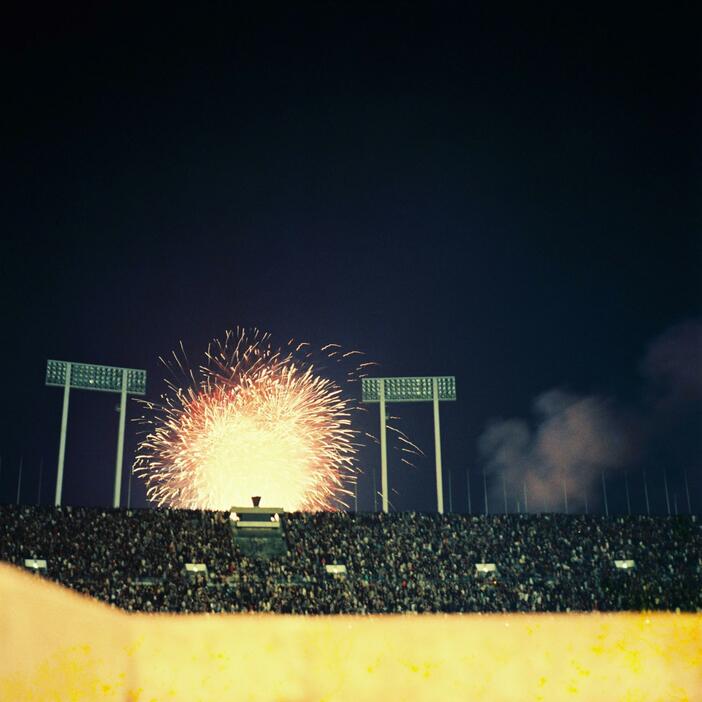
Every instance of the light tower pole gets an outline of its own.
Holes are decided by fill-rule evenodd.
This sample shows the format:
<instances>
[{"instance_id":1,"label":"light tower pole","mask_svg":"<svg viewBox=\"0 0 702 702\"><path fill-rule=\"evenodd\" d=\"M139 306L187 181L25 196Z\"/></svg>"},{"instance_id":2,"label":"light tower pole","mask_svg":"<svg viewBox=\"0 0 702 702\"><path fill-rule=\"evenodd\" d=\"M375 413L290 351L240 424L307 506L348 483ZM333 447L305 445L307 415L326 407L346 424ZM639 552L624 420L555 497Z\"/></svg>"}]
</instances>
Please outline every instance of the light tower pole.
<instances>
[{"instance_id":1,"label":"light tower pole","mask_svg":"<svg viewBox=\"0 0 702 702\"><path fill-rule=\"evenodd\" d=\"M387 425L386 414L385 391L385 379L380 379L379 384L380 433L381 463L381 483L382 509L385 514L389 510L388 487L387 460L387 442L386 429Z\"/></svg>"},{"instance_id":2,"label":"light tower pole","mask_svg":"<svg viewBox=\"0 0 702 702\"><path fill-rule=\"evenodd\" d=\"M438 512L443 514L443 485L441 453L439 409L439 401L456 401L456 388L455 377L451 376L423 377L362 378L362 403L380 403L380 432L383 512L388 512L387 442L386 437L386 403L391 402L433 402L437 503Z\"/></svg>"},{"instance_id":3,"label":"light tower pole","mask_svg":"<svg viewBox=\"0 0 702 702\"><path fill-rule=\"evenodd\" d=\"M146 387L146 370L50 360L47 362L46 385L64 388L55 501L56 506L61 505L69 400L70 389L81 389L117 393L121 394L117 450L113 496L113 507L119 507L121 499L121 486L127 395L144 395Z\"/></svg>"}]
</instances>

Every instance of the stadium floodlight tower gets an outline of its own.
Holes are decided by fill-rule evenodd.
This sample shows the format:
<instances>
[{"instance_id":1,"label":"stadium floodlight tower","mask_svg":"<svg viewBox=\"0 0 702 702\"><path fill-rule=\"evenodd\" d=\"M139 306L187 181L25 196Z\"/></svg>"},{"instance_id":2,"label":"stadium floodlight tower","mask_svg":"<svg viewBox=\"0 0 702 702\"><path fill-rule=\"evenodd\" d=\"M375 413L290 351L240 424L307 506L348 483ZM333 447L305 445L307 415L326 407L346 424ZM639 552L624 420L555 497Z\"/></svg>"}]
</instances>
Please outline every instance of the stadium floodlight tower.
<instances>
[{"instance_id":1,"label":"stadium floodlight tower","mask_svg":"<svg viewBox=\"0 0 702 702\"><path fill-rule=\"evenodd\" d=\"M445 376L433 377L421 377L362 378L362 402L367 403L380 403L380 432L383 512L388 512L387 444L386 437L386 402L416 402L433 401L434 414L435 453L436 469L437 499L438 512L443 515L443 492L439 412L439 401L456 401L456 385L454 376Z\"/></svg>"},{"instance_id":2,"label":"stadium floodlight tower","mask_svg":"<svg viewBox=\"0 0 702 702\"><path fill-rule=\"evenodd\" d=\"M117 393L121 394L117 453L113 499L113 507L120 507L122 468L127 394L145 395L146 383L146 371L142 370L53 360L47 360L46 385L51 386L63 387L64 389L55 502L58 507L61 502L69 397L70 388Z\"/></svg>"}]
</instances>

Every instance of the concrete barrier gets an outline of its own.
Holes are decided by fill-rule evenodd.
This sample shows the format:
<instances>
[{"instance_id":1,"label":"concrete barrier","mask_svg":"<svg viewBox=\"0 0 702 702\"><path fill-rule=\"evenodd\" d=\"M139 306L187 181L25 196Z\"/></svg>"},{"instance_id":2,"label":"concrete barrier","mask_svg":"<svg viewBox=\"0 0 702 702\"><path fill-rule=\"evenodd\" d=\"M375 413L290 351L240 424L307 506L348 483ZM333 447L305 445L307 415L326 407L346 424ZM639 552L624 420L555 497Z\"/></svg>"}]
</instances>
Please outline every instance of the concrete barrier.
<instances>
[{"instance_id":1,"label":"concrete barrier","mask_svg":"<svg viewBox=\"0 0 702 702\"><path fill-rule=\"evenodd\" d=\"M346 701L361 702L418 700L514 702L576 700L639 702L695 702L702 699L702 615L648 614L343 616L313 617L266 615L129 615L13 567L0 564L0 700L75 701L112 700L140 702L167 701Z\"/></svg>"}]
</instances>

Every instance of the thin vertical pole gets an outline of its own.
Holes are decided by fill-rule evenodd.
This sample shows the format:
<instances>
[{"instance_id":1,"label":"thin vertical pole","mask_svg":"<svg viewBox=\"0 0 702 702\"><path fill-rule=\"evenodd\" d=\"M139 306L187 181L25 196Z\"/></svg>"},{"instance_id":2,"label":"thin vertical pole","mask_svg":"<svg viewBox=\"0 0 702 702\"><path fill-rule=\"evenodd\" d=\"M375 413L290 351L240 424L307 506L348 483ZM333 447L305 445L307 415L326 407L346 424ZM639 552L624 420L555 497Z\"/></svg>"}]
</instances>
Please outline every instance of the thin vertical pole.
<instances>
[{"instance_id":1,"label":"thin vertical pole","mask_svg":"<svg viewBox=\"0 0 702 702\"><path fill-rule=\"evenodd\" d=\"M21 486L23 466L23 456L20 457L18 476L17 490L16 499L16 503L18 506L20 502Z\"/></svg>"},{"instance_id":2,"label":"thin vertical pole","mask_svg":"<svg viewBox=\"0 0 702 702\"><path fill-rule=\"evenodd\" d=\"M43 456L40 460L39 477L38 481L37 500L37 505L40 505L41 501L41 489L42 485L43 467Z\"/></svg>"},{"instance_id":3,"label":"thin vertical pole","mask_svg":"<svg viewBox=\"0 0 702 702\"><path fill-rule=\"evenodd\" d=\"M466 469L467 485L467 496L468 514L472 514L471 496L470 477L470 472L469 468Z\"/></svg>"},{"instance_id":4,"label":"thin vertical pole","mask_svg":"<svg viewBox=\"0 0 702 702\"><path fill-rule=\"evenodd\" d=\"M588 514L589 514L589 506L588 502L587 493L586 491L584 495L584 499L585 513Z\"/></svg>"},{"instance_id":5,"label":"thin vertical pole","mask_svg":"<svg viewBox=\"0 0 702 702\"><path fill-rule=\"evenodd\" d=\"M631 509L630 496L628 478L628 472L629 471L625 472L625 486L627 506L627 512L630 517L631 514Z\"/></svg>"},{"instance_id":6,"label":"thin vertical pole","mask_svg":"<svg viewBox=\"0 0 702 702\"><path fill-rule=\"evenodd\" d=\"M506 487L506 483L504 474L503 473L502 478L503 495L504 505L504 514L507 514L507 504Z\"/></svg>"},{"instance_id":7,"label":"thin vertical pole","mask_svg":"<svg viewBox=\"0 0 702 702\"><path fill-rule=\"evenodd\" d=\"M66 363L66 369L64 391L59 452L57 478L55 494L55 506L61 506L65 452L66 444L67 422L69 403L69 398L71 378L71 363Z\"/></svg>"},{"instance_id":8,"label":"thin vertical pole","mask_svg":"<svg viewBox=\"0 0 702 702\"><path fill-rule=\"evenodd\" d=\"M684 480L688 509L688 513L692 514L690 496L688 481L687 471L685 467L683 471L684 476Z\"/></svg>"},{"instance_id":9,"label":"thin vertical pole","mask_svg":"<svg viewBox=\"0 0 702 702\"><path fill-rule=\"evenodd\" d=\"M489 515L488 503L488 499L486 483L486 477L485 468L483 465L483 479L484 495L485 515Z\"/></svg>"},{"instance_id":10,"label":"thin vertical pole","mask_svg":"<svg viewBox=\"0 0 702 702\"><path fill-rule=\"evenodd\" d=\"M356 480L354 482L354 512L357 513L358 511L358 480L356 476Z\"/></svg>"},{"instance_id":11,"label":"thin vertical pole","mask_svg":"<svg viewBox=\"0 0 702 702\"><path fill-rule=\"evenodd\" d=\"M675 516L678 516L678 508L677 497L677 493L674 493L673 498L674 508L674 512Z\"/></svg>"},{"instance_id":12,"label":"thin vertical pole","mask_svg":"<svg viewBox=\"0 0 702 702\"><path fill-rule=\"evenodd\" d=\"M648 488L647 483L646 471L644 468L643 470L644 491L647 515L650 516L650 508Z\"/></svg>"},{"instance_id":13,"label":"thin vertical pole","mask_svg":"<svg viewBox=\"0 0 702 702\"><path fill-rule=\"evenodd\" d=\"M373 486L373 508L374 512L377 512L377 485L376 470L374 466L372 470Z\"/></svg>"},{"instance_id":14,"label":"thin vertical pole","mask_svg":"<svg viewBox=\"0 0 702 702\"><path fill-rule=\"evenodd\" d=\"M435 438L436 481L437 487L437 503L439 515L444 513L443 498L442 467L441 460L440 430L439 409L438 380L436 377L432 379L433 389L434 430Z\"/></svg>"},{"instance_id":15,"label":"thin vertical pole","mask_svg":"<svg viewBox=\"0 0 702 702\"><path fill-rule=\"evenodd\" d=\"M524 504L524 511L528 513L528 503L527 490L526 481L523 481Z\"/></svg>"},{"instance_id":16,"label":"thin vertical pole","mask_svg":"<svg viewBox=\"0 0 702 702\"><path fill-rule=\"evenodd\" d=\"M133 466L134 465L130 466L128 485L127 508L129 510L131 506L132 484Z\"/></svg>"},{"instance_id":17,"label":"thin vertical pole","mask_svg":"<svg viewBox=\"0 0 702 702\"><path fill-rule=\"evenodd\" d=\"M516 507L518 515L520 512L521 514L521 508L519 499L516 499Z\"/></svg>"},{"instance_id":18,"label":"thin vertical pole","mask_svg":"<svg viewBox=\"0 0 702 702\"><path fill-rule=\"evenodd\" d=\"M569 512L567 489L565 470L563 472L563 489L564 503L565 513L568 514Z\"/></svg>"},{"instance_id":19,"label":"thin vertical pole","mask_svg":"<svg viewBox=\"0 0 702 702\"><path fill-rule=\"evenodd\" d=\"M381 378L379 382L380 414L380 426L381 458L381 476L382 506L383 512L388 513L388 484L387 461L386 421L385 390L385 380Z\"/></svg>"},{"instance_id":20,"label":"thin vertical pole","mask_svg":"<svg viewBox=\"0 0 702 702\"><path fill-rule=\"evenodd\" d=\"M669 517L671 513L669 494L667 480L667 472L664 466L663 470L663 474L665 494L666 499L667 513Z\"/></svg>"},{"instance_id":21,"label":"thin vertical pole","mask_svg":"<svg viewBox=\"0 0 702 702\"><path fill-rule=\"evenodd\" d=\"M123 456L126 410L127 388L127 373L124 369L122 372L122 381L120 405L120 411L116 466L113 499L113 508L117 508L120 506Z\"/></svg>"},{"instance_id":22,"label":"thin vertical pole","mask_svg":"<svg viewBox=\"0 0 702 702\"><path fill-rule=\"evenodd\" d=\"M452 502L452 475L450 469L448 472L448 493L449 509L449 513L453 513Z\"/></svg>"},{"instance_id":23,"label":"thin vertical pole","mask_svg":"<svg viewBox=\"0 0 702 702\"><path fill-rule=\"evenodd\" d=\"M608 504L606 485L606 483L604 474L603 470L601 473L603 493L604 497L605 514L608 518L609 515Z\"/></svg>"}]
</instances>

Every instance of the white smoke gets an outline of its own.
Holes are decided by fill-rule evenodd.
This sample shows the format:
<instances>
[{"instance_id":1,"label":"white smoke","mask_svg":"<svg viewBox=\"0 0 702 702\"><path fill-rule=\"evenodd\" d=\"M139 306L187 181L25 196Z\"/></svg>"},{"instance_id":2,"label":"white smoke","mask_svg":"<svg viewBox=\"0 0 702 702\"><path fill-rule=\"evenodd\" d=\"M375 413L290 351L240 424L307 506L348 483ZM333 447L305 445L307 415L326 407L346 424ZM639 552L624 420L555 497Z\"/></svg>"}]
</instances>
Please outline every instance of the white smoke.
<instances>
[{"instance_id":1,"label":"white smoke","mask_svg":"<svg viewBox=\"0 0 702 702\"><path fill-rule=\"evenodd\" d=\"M518 499L523 510L526 496L529 511L563 510L567 496L569 506L579 511L588 501L591 505L602 495L600 482L603 471L612 472L645 462L647 448L655 438L660 441L661 427L671 427L670 417L693 416L702 398L702 320L692 320L669 329L651 343L641 365L644 381L642 392L644 399L638 407L625 409L613 401L596 395L578 395L559 389L547 390L534 400L531 418L501 420L490 422L477 442L483 467L490 480L493 497L501 499L506 491L509 511L513 511ZM698 445L690 458L698 463L702 460Z\"/></svg>"},{"instance_id":2,"label":"white smoke","mask_svg":"<svg viewBox=\"0 0 702 702\"><path fill-rule=\"evenodd\" d=\"M641 365L642 372L648 383L647 390L651 401L661 410L677 409L698 401L702 398L702 320L686 321L669 329L651 343Z\"/></svg>"},{"instance_id":3,"label":"white smoke","mask_svg":"<svg viewBox=\"0 0 702 702\"><path fill-rule=\"evenodd\" d=\"M606 400L595 396L581 397L555 388L537 397L533 406L533 428L525 420L513 420L492 422L479 439L479 450L487 474L503 478L509 501L509 509L514 510L515 500L519 499L522 506L526 500L529 511L561 509L565 504L564 485L569 506L580 509L599 483L602 470L624 466L632 454L627 431L618 414ZM501 480L493 483L495 491L501 495L503 488Z\"/></svg>"}]
</instances>

